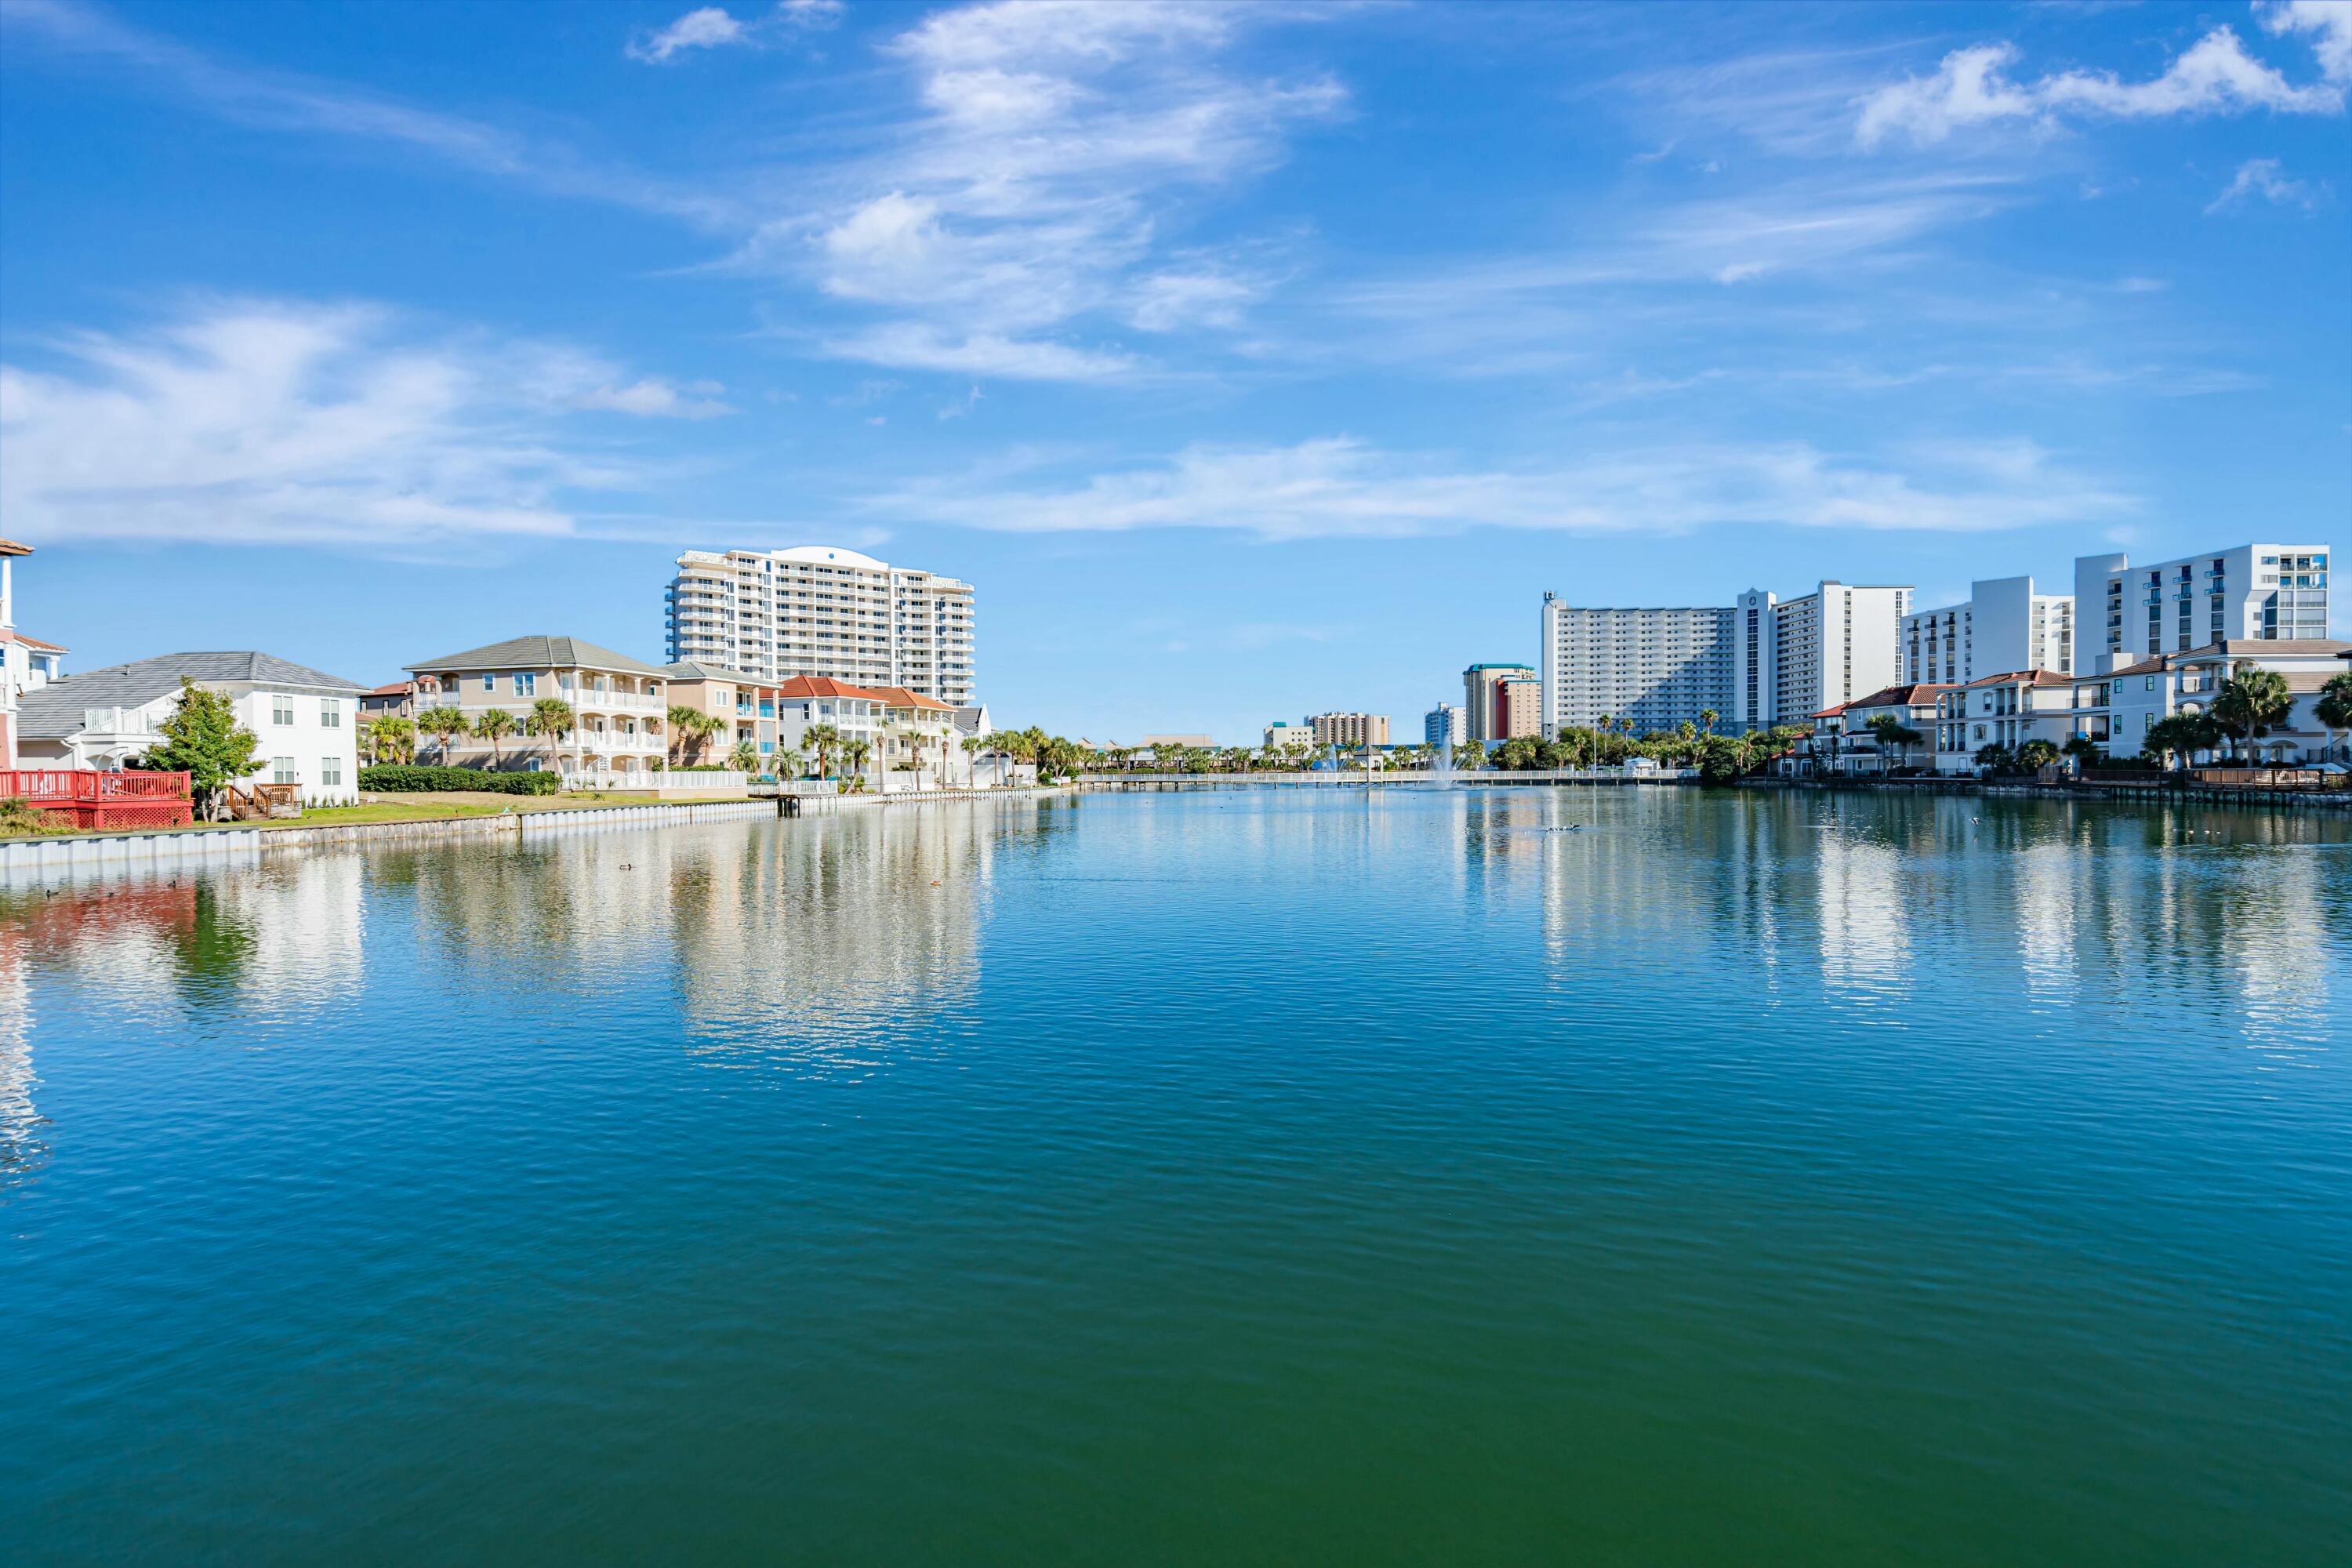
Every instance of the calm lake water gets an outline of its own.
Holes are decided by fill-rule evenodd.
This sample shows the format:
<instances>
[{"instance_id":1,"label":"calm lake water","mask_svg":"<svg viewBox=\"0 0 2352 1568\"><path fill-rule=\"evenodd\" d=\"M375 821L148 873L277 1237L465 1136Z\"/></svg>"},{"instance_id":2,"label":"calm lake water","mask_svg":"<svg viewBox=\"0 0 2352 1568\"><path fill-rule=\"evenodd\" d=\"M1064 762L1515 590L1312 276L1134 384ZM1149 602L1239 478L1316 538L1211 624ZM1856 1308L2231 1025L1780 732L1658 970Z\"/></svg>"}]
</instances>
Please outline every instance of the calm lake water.
<instances>
[{"instance_id":1,"label":"calm lake water","mask_svg":"<svg viewBox=\"0 0 2352 1568\"><path fill-rule=\"evenodd\" d=\"M2306 1564L2347 1561L2352 1510L2352 822L2024 803L1654 790L1095 796L314 858L181 878L0 893L0 1509L9 1562Z\"/></svg>"}]
</instances>

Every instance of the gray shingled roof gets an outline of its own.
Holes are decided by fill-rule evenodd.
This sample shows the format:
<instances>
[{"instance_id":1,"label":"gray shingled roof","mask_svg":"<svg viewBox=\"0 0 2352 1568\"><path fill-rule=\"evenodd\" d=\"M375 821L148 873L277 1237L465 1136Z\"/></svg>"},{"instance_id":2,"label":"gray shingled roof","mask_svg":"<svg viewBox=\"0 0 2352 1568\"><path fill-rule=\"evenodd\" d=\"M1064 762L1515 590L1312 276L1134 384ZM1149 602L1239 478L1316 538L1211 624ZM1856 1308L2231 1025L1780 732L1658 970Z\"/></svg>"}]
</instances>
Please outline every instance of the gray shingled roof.
<instances>
[{"instance_id":1,"label":"gray shingled roof","mask_svg":"<svg viewBox=\"0 0 2352 1568\"><path fill-rule=\"evenodd\" d=\"M412 672L591 668L657 676L663 673L658 668L578 638L534 634L404 667Z\"/></svg>"},{"instance_id":2,"label":"gray shingled roof","mask_svg":"<svg viewBox=\"0 0 2352 1568\"><path fill-rule=\"evenodd\" d=\"M362 693L366 689L316 669L256 651L200 651L176 653L68 676L24 695L19 700L19 732L26 737L60 739L81 731L88 709L139 706L178 690L183 675L207 685L236 683L299 690Z\"/></svg>"},{"instance_id":3,"label":"gray shingled roof","mask_svg":"<svg viewBox=\"0 0 2352 1568\"><path fill-rule=\"evenodd\" d=\"M775 686L778 681L726 668L692 660L680 660L662 667L660 673L674 680L689 681L703 679L727 680L738 684L758 686Z\"/></svg>"}]
</instances>

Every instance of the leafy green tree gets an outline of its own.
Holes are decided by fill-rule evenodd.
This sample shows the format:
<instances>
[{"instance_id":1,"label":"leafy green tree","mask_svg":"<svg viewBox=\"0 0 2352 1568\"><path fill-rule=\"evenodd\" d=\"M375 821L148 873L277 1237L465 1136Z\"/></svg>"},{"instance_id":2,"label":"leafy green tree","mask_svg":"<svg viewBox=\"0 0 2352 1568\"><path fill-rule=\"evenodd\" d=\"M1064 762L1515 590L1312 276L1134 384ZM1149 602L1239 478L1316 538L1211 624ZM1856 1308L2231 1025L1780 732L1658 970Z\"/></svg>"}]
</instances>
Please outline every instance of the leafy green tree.
<instances>
[{"instance_id":1,"label":"leafy green tree","mask_svg":"<svg viewBox=\"0 0 2352 1568\"><path fill-rule=\"evenodd\" d=\"M186 772L205 821L219 820L227 788L235 780L255 774L264 764L256 733L237 724L232 698L204 688L184 676L174 711L157 726L163 743L148 749L142 764L150 771Z\"/></svg>"},{"instance_id":2,"label":"leafy green tree","mask_svg":"<svg viewBox=\"0 0 2352 1568\"><path fill-rule=\"evenodd\" d=\"M488 742L491 751L492 771L498 770L502 762L501 742L517 731L520 723L513 714L499 708L483 710L473 721L472 729L474 733Z\"/></svg>"},{"instance_id":3,"label":"leafy green tree","mask_svg":"<svg viewBox=\"0 0 2352 1568\"><path fill-rule=\"evenodd\" d=\"M2095 763L2104 754L2099 743L2085 734L2078 732L2068 739L2062 749L2064 754L2074 761L2078 773L2087 773Z\"/></svg>"},{"instance_id":4,"label":"leafy green tree","mask_svg":"<svg viewBox=\"0 0 2352 1568\"><path fill-rule=\"evenodd\" d=\"M1989 773L1997 774L2012 771L2016 764L2016 759L2007 748L1996 742L1990 742L1978 749L1974 759L1979 769Z\"/></svg>"},{"instance_id":5,"label":"leafy green tree","mask_svg":"<svg viewBox=\"0 0 2352 1568\"><path fill-rule=\"evenodd\" d=\"M453 705L442 704L425 710L415 720L416 729L436 738L443 765L449 763L451 739L455 736L472 732L473 726L460 709Z\"/></svg>"},{"instance_id":6,"label":"leafy green tree","mask_svg":"<svg viewBox=\"0 0 2352 1568\"><path fill-rule=\"evenodd\" d=\"M2058 747L2045 739L2035 738L2023 742L2018 750L2016 761L2019 766L2025 771L2036 771L2055 763L2061 754Z\"/></svg>"}]
</instances>

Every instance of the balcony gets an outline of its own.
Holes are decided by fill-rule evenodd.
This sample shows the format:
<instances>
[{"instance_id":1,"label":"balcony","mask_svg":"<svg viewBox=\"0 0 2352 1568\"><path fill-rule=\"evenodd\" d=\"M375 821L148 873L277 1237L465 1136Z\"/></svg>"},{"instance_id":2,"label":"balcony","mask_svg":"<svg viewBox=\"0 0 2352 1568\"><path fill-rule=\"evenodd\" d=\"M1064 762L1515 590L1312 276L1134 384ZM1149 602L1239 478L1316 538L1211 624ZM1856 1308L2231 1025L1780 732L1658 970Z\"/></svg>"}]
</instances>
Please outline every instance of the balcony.
<instances>
[{"instance_id":1,"label":"balcony","mask_svg":"<svg viewBox=\"0 0 2352 1568\"><path fill-rule=\"evenodd\" d=\"M661 713L667 710L666 697L646 694L562 687L559 689L559 694L579 710Z\"/></svg>"}]
</instances>

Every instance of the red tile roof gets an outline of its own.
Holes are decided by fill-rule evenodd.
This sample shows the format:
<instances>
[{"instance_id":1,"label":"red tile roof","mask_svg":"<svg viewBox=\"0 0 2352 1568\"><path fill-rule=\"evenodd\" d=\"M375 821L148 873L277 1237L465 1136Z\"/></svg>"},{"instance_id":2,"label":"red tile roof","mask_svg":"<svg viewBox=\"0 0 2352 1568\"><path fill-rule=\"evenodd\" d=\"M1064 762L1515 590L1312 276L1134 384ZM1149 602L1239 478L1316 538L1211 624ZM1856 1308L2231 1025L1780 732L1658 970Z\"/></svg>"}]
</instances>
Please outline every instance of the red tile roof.
<instances>
[{"instance_id":1,"label":"red tile roof","mask_svg":"<svg viewBox=\"0 0 2352 1568\"><path fill-rule=\"evenodd\" d=\"M779 696L787 699L834 698L888 702L887 693L859 687L832 678L802 676L792 678L782 682L777 689Z\"/></svg>"},{"instance_id":2,"label":"red tile roof","mask_svg":"<svg viewBox=\"0 0 2352 1568\"><path fill-rule=\"evenodd\" d=\"M1949 685L1932 683L1916 683L1885 688L1847 704L1853 708L1869 708L1921 705L1931 703L1935 697L1953 688Z\"/></svg>"},{"instance_id":3,"label":"red tile roof","mask_svg":"<svg viewBox=\"0 0 2352 1568\"><path fill-rule=\"evenodd\" d=\"M52 643L10 629L0 630L0 641L14 641L31 647L51 652L63 653L69 650L63 646Z\"/></svg>"},{"instance_id":4,"label":"red tile roof","mask_svg":"<svg viewBox=\"0 0 2352 1568\"><path fill-rule=\"evenodd\" d=\"M2005 672L1983 678L1969 683L1970 688L1991 685L2029 684L2038 688L2078 685L2076 677L2042 669L2033 669Z\"/></svg>"},{"instance_id":5,"label":"red tile roof","mask_svg":"<svg viewBox=\"0 0 2352 1568\"><path fill-rule=\"evenodd\" d=\"M908 689L897 687L875 689L893 707L909 708L944 712L953 712L952 706L913 692Z\"/></svg>"},{"instance_id":6,"label":"red tile roof","mask_svg":"<svg viewBox=\"0 0 2352 1568\"><path fill-rule=\"evenodd\" d=\"M381 686L371 689L366 695L373 696L383 696L404 695L415 690L416 682L413 681L398 681Z\"/></svg>"}]
</instances>

